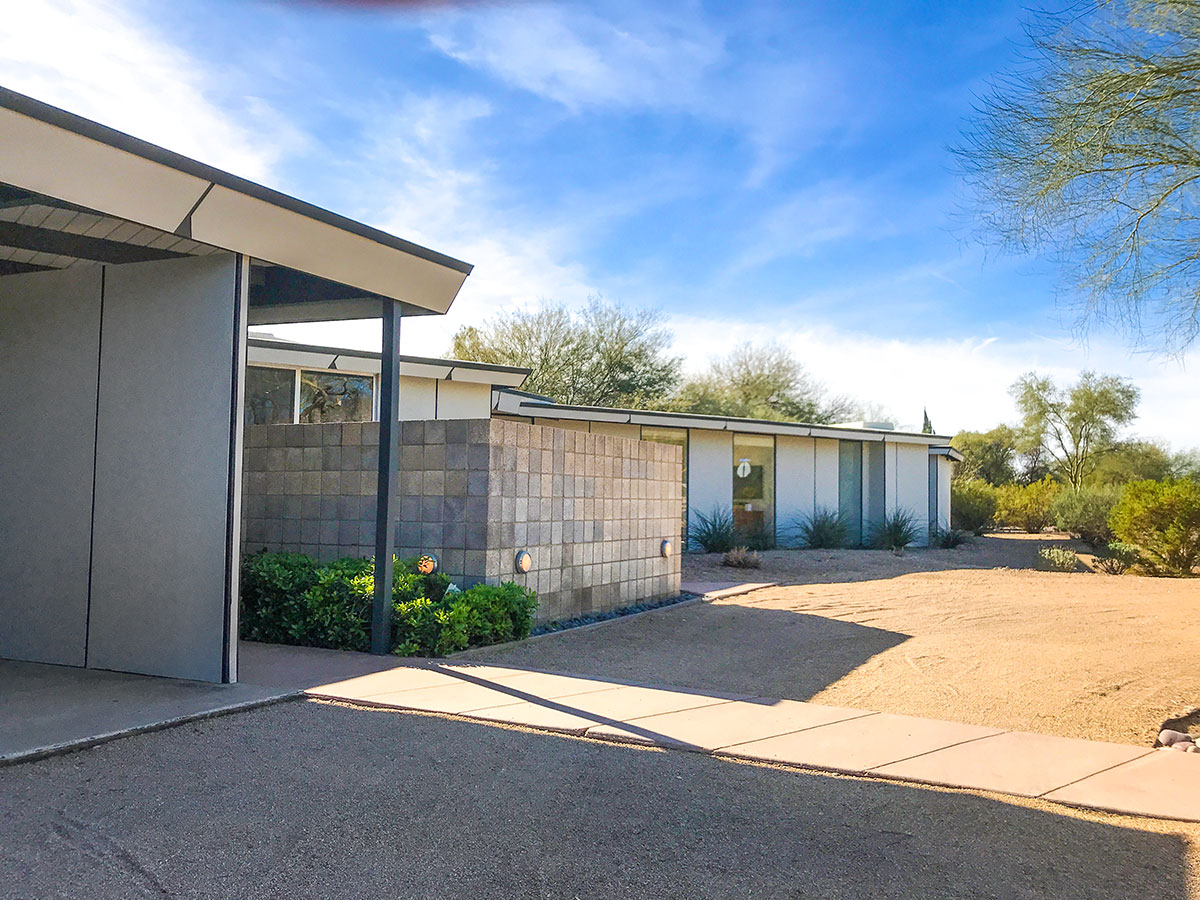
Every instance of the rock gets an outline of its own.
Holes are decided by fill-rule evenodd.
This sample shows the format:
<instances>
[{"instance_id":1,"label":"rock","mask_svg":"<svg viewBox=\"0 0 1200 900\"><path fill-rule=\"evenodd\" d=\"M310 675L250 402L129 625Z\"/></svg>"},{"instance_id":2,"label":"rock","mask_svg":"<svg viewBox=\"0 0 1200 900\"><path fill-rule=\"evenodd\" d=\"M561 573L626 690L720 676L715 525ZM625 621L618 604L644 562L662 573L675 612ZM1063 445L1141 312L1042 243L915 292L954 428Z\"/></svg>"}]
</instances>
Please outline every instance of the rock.
<instances>
[{"instance_id":1,"label":"rock","mask_svg":"<svg viewBox=\"0 0 1200 900\"><path fill-rule=\"evenodd\" d=\"M1168 729L1163 729L1158 736L1157 745L1166 747L1170 747L1181 744L1186 744L1195 747L1194 741L1191 736L1185 733Z\"/></svg>"}]
</instances>

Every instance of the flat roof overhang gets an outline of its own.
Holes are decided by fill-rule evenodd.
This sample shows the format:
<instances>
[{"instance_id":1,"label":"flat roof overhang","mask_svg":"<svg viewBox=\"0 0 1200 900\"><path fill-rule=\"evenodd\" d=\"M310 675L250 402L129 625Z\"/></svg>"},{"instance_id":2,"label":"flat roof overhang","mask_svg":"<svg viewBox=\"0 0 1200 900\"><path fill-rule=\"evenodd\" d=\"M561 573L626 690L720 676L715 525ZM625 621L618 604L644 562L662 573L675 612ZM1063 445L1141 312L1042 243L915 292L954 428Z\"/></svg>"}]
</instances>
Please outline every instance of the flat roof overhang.
<instances>
[{"instance_id":1,"label":"flat roof overhang","mask_svg":"<svg viewBox=\"0 0 1200 900\"><path fill-rule=\"evenodd\" d=\"M950 441L947 436L879 429L859 429L825 425L659 411L593 407L558 404L541 398L535 399L526 392L501 389L494 393L493 410L502 414L569 420L664 427L687 428L847 440L942 445Z\"/></svg>"},{"instance_id":2,"label":"flat roof overhang","mask_svg":"<svg viewBox=\"0 0 1200 900\"><path fill-rule=\"evenodd\" d=\"M354 350L256 336L252 331L247 345L254 350L252 362L329 369L335 364L377 374L381 368L381 352ZM529 368L451 359L410 356L401 354L396 357L400 365L400 375L405 376L486 384L494 386L519 387L531 373Z\"/></svg>"},{"instance_id":3,"label":"flat roof overhang","mask_svg":"<svg viewBox=\"0 0 1200 900\"><path fill-rule=\"evenodd\" d=\"M245 254L261 264L251 286L251 322L315 321L320 319L377 318L383 298L402 302L405 315L446 313L472 268L468 264L0 86L0 211L22 210L0 222L0 246L9 250L0 257L0 274L64 267L78 261L118 263L204 254L215 249Z\"/></svg>"}]
</instances>

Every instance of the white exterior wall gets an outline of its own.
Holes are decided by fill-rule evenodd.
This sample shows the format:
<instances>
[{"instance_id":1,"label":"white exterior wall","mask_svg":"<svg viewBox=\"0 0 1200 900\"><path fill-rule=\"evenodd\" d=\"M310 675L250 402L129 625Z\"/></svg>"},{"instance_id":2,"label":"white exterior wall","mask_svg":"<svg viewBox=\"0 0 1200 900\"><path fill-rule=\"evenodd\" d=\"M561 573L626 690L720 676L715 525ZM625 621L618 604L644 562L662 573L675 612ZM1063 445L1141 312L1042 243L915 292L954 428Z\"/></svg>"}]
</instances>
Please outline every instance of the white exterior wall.
<instances>
[{"instance_id":1,"label":"white exterior wall","mask_svg":"<svg viewBox=\"0 0 1200 900\"><path fill-rule=\"evenodd\" d=\"M813 512L816 495L816 441L811 438L779 435L776 440L776 527L779 543L783 545L794 544L793 527L796 520Z\"/></svg>"},{"instance_id":2,"label":"white exterior wall","mask_svg":"<svg viewBox=\"0 0 1200 900\"><path fill-rule=\"evenodd\" d=\"M485 419L491 416L491 386L486 384L443 380L435 382L437 392L436 419Z\"/></svg>"},{"instance_id":3,"label":"white exterior wall","mask_svg":"<svg viewBox=\"0 0 1200 900\"><path fill-rule=\"evenodd\" d=\"M948 457L937 455L929 455L929 505L932 526L940 530L948 530L951 526L950 514L951 496L951 481L953 473L953 463Z\"/></svg>"},{"instance_id":4,"label":"white exterior wall","mask_svg":"<svg viewBox=\"0 0 1200 900\"><path fill-rule=\"evenodd\" d=\"M837 440L827 439L815 439L814 464L814 489L813 500L815 507L830 510L837 510L839 506L839 444Z\"/></svg>"},{"instance_id":5,"label":"white exterior wall","mask_svg":"<svg viewBox=\"0 0 1200 900\"><path fill-rule=\"evenodd\" d=\"M436 418L436 394L435 387L437 382L433 379L401 375L399 393L400 415L401 420L424 420Z\"/></svg>"},{"instance_id":6,"label":"white exterior wall","mask_svg":"<svg viewBox=\"0 0 1200 900\"><path fill-rule=\"evenodd\" d=\"M689 525L695 525L697 513L709 515L716 506L729 512L732 508L733 452L733 437L730 432L700 429L690 429L688 447L688 495Z\"/></svg>"},{"instance_id":7,"label":"white exterior wall","mask_svg":"<svg viewBox=\"0 0 1200 900\"><path fill-rule=\"evenodd\" d=\"M888 442L886 446L887 453L886 476L886 508L888 516L903 511L910 513L917 519L920 530L917 546L928 546L928 514L929 482L928 449L926 445Z\"/></svg>"}]
</instances>

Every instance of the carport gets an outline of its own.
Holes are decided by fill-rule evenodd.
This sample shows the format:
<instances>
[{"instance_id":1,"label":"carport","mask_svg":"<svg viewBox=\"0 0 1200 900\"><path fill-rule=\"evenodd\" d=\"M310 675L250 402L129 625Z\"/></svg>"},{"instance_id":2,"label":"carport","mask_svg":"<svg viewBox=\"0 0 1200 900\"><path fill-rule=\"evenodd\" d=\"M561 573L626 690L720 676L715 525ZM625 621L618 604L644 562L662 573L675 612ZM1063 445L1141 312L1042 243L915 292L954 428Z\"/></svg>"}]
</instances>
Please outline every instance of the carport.
<instances>
[{"instance_id":1,"label":"carport","mask_svg":"<svg viewBox=\"0 0 1200 900\"><path fill-rule=\"evenodd\" d=\"M372 643L385 650L388 642L396 464L399 329L401 316L445 313L470 271L469 265L0 87L0 386L6 400L0 440L0 658L216 682L237 681L237 611L241 508L243 392L247 324L377 318L383 321L379 473L376 516L377 598Z\"/></svg>"}]
</instances>

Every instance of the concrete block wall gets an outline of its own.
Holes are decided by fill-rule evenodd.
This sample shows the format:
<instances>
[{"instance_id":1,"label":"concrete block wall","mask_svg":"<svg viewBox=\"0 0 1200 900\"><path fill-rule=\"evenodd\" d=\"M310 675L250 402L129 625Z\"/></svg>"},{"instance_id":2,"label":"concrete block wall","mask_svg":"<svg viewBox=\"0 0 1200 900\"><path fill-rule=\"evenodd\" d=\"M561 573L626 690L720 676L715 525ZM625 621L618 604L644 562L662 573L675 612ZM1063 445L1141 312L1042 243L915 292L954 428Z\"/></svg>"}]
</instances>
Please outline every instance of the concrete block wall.
<instances>
[{"instance_id":1,"label":"concrete block wall","mask_svg":"<svg viewBox=\"0 0 1200 900\"><path fill-rule=\"evenodd\" d=\"M464 586L513 580L539 592L538 620L551 620L617 608L644 600L675 595L680 587L678 523L682 508L681 448L502 420L476 419L401 422L396 552L403 557L436 552L444 571ZM378 424L256 425L246 429L243 548L300 551L322 559L373 554ZM528 574L515 572L514 559L519 550L529 551L534 565ZM673 555L664 559L659 551L664 538L673 541Z\"/></svg>"}]
</instances>

